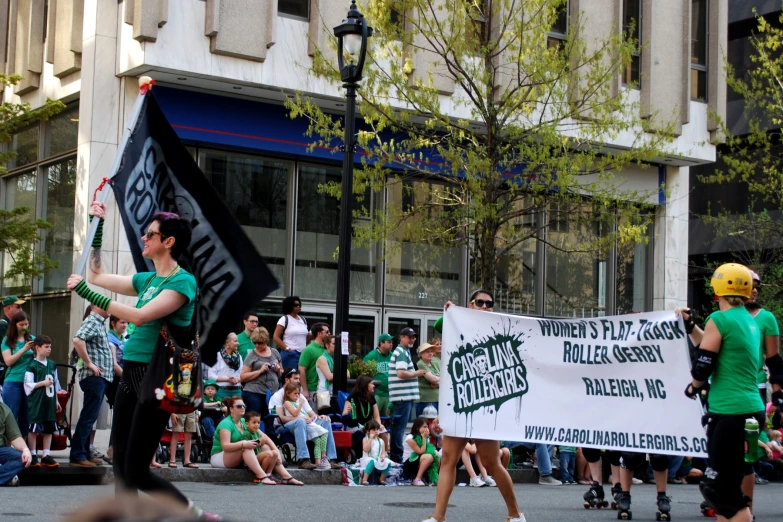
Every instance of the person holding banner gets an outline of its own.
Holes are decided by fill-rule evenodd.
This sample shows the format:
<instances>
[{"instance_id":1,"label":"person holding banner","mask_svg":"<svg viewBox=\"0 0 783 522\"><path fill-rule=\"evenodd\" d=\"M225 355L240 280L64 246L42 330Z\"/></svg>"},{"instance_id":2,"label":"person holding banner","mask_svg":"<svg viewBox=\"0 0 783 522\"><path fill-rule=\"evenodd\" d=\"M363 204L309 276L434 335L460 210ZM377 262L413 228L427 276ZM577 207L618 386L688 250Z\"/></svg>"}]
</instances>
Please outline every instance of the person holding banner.
<instances>
[{"instance_id":1,"label":"person holding banner","mask_svg":"<svg viewBox=\"0 0 783 522\"><path fill-rule=\"evenodd\" d=\"M764 406L757 388L757 373L760 366L759 349L761 338L758 326L744 305L752 293L752 275L748 267L730 262L719 267L712 276L711 285L718 300L719 310L708 317L704 331L697 326L689 309L678 309L675 313L683 315L687 331L698 348L697 356L691 372L692 378L685 391L686 396L695 399L710 380L707 415L708 467L700 487L706 503L716 511L719 521L751 522L752 516L749 507L750 498L743 495L741 487L746 468L752 464L753 453L746 454L746 423L764 425ZM767 349L767 366L775 377L770 379L774 384L781 376L783 365L779 353L770 356L771 349Z\"/></svg>"},{"instance_id":2,"label":"person holding banner","mask_svg":"<svg viewBox=\"0 0 783 522\"><path fill-rule=\"evenodd\" d=\"M181 268L177 260L185 251L191 240L191 227L188 221L173 213L161 212L154 214L146 232L143 236L143 256L153 262L155 272L137 273L131 276L104 273L100 252L103 220L106 212L105 203L93 202L89 214L99 219L98 232L93 240L88 275L89 282L109 291L128 296L139 296L136 305L131 307L92 291L81 275L73 274L68 278L67 288L97 307L137 326L124 347L124 368L115 401L112 438L114 447L114 471L117 478L117 489L138 490L168 494L199 516L203 513L172 484L149 471L149 463L157 448L170 416L156 404L138 402L142 383L159 340L161 328L166 321L180 346L190 346L192 339L186 338L193 316L197 288L194 276Z\"/></svg>"},{"instance_id":3,"label":"person holding banner","mask_svg":"<svg viewBox=\"0 0 783 522\"><path fill-rule=\"evenodd\" d=\"M519 509L511 478L507 470L501 463L500 441L494 440L475 440L478 454L489 475L493 477L508 509L508 515L505 522L526 522L525 516ZM439 481L437 487L435 513L423 522L445 522L445 518L449 500L455 484L456 472L456 466L468 441L466 438L448 436L444 435L442 439L442 456ZM494 298L491 293L485 290L478 289L470 297L468 307L472 309L491 312L494 305ZM442 327L442 317L435 323L435 329L439 331ZM449 300L444 307L445 311L453 304ZM433 423L435 428L439 427L437 419Z\"/></svg>"}]
</instances>

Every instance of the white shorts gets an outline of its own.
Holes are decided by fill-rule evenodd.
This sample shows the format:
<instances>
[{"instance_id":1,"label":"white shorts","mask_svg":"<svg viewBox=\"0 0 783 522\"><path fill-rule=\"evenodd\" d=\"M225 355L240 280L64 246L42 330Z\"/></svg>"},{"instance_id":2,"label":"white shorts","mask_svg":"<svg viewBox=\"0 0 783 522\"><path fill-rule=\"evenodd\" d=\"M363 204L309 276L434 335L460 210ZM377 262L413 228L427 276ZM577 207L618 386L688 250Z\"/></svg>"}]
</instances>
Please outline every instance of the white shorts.
<instances>
[{"instance_id":1,"label":"white shorts","mask_svg":"<svg viewBox=\"0 0 783 522\"><path fill-rule=\"evenodd\" d=\"M211 456L210 463L213 468L225 468L224 459L223 461L224 456L224 452L222 451Z\"/></svg>"}]
</instances>

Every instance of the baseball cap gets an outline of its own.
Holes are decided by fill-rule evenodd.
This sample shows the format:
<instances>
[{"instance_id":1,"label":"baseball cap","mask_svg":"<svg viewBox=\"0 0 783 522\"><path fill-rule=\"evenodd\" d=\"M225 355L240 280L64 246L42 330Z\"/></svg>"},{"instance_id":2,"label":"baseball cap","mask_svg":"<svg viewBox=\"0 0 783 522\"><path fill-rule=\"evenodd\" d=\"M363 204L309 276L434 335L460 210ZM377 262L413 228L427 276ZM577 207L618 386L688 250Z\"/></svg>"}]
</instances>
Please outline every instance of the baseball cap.
<instances>
[{"instance_id":1,"label":"baseball cap","mask_svg":"<svg viewBox=\"0 0 783 522\"><path fill-rule=\"evenodd\" d=\"M421 416L427 419L434 419L438 417L438 413L436 408L431 405L427 405L424 409Z\"/></svg>"},{"instance_id":2,"label":"baseball cap","mask_svg":"<svg viewBox=\"0 0 783 522\"><path fill-rule=\"evenodd\" d=\"M212 386L217 388L218 386L215 380L205 380L203 384L204 389L205 388L208 386Z\"/></svg>"},{"instance_id":3,"label":"baseball cap","mask_svg":"<svg viewBox=\"0 0 783 522\"><path fill-rule=\"evenodd\" d=\"M402 336L409 336L413 337L418 336L416 332L413 328L409 327L405 327L400 331L399 335Z\"/></svg>"},{"instance_id":4,"label":"baseball cap","mask_svg":"<svg viewBox=\"0 0 783 522\"><path fill-rule=\"evenodd\" d=\"M423 343L418 347L417 352L420 356L423 351L424 351L431 348L435 348L433 347L435 346L429 343Z\"/></svg>"},{"instance_id":5,"label":"baseball cap","mask_svg":"<svg viewBox=\"0 0 783 522\"><path fill-rule=\"evenodd\" d=\"M3 307L5 307L14 304L20 305L25 303L25 301L24 300L20 300L17 296L13 295L3 298Z\"/></svg>"},{"instance_id":6,"label":"baseball cap","mask_svg":"<svg viewBox=\"0 0 783 522\"><path fill-rule=\"evenodd\" d=\"M378 341L379 344L386 341L390 341L394 339L393 338L390 334L386 333L383 333L379 336Z\"/></svg>"}]
</instances>

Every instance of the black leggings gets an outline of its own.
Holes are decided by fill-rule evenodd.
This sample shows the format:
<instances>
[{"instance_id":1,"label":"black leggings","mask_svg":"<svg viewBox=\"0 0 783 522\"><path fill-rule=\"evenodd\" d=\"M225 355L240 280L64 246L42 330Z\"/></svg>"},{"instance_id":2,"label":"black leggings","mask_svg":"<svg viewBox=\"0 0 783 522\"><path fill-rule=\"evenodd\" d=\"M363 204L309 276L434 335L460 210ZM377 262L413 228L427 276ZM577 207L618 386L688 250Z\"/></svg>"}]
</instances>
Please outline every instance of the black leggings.
<instances>
[{"instance_id":1,"label":"black leggings","mask_svg":"<svg viewBox=\"0 0 783 522\"><path fill-rule=\"evenodd\" d=\"M114 452L113 457L117 491L141 491L166 493L187 506L189 501L180 491L169 482L151 473L150 464L169 420L170 414L153 405L139 403L139 387L149 364L125 361L122 379L118 387L115 400L112 435Z\"/></svg>"}]
</instances>

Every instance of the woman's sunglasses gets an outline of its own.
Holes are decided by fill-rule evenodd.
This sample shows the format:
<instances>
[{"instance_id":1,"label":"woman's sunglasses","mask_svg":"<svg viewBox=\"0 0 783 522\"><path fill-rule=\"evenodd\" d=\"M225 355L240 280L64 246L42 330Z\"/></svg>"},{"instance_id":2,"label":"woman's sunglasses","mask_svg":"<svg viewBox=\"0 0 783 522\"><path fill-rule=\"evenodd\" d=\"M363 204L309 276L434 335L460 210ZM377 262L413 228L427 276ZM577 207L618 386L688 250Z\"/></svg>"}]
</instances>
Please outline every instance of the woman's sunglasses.
<instances>
[{"instance_id":1,"label":"woman's sunglasses","mask_svg":"<svg viewBox=\"0 0 783 522\"><path fill-rule=\"evenodd\" d=\"M489 309L493 308L495 302L491 300L475 299L474 300L470 302L476 306L476 307L480 308L485 306L485 307Z\"/></svg>"},{"instance_id":2,"label":"woman's sunglasses","mask_svg":"<svg viewBox=\"0 0 783 522\"><path fill-rule=\"evenodd\" d=\"M233 407L236 408L241 409L245 409L246 405L244 404L234 404Z\"/></svg>"}]
</instances>

